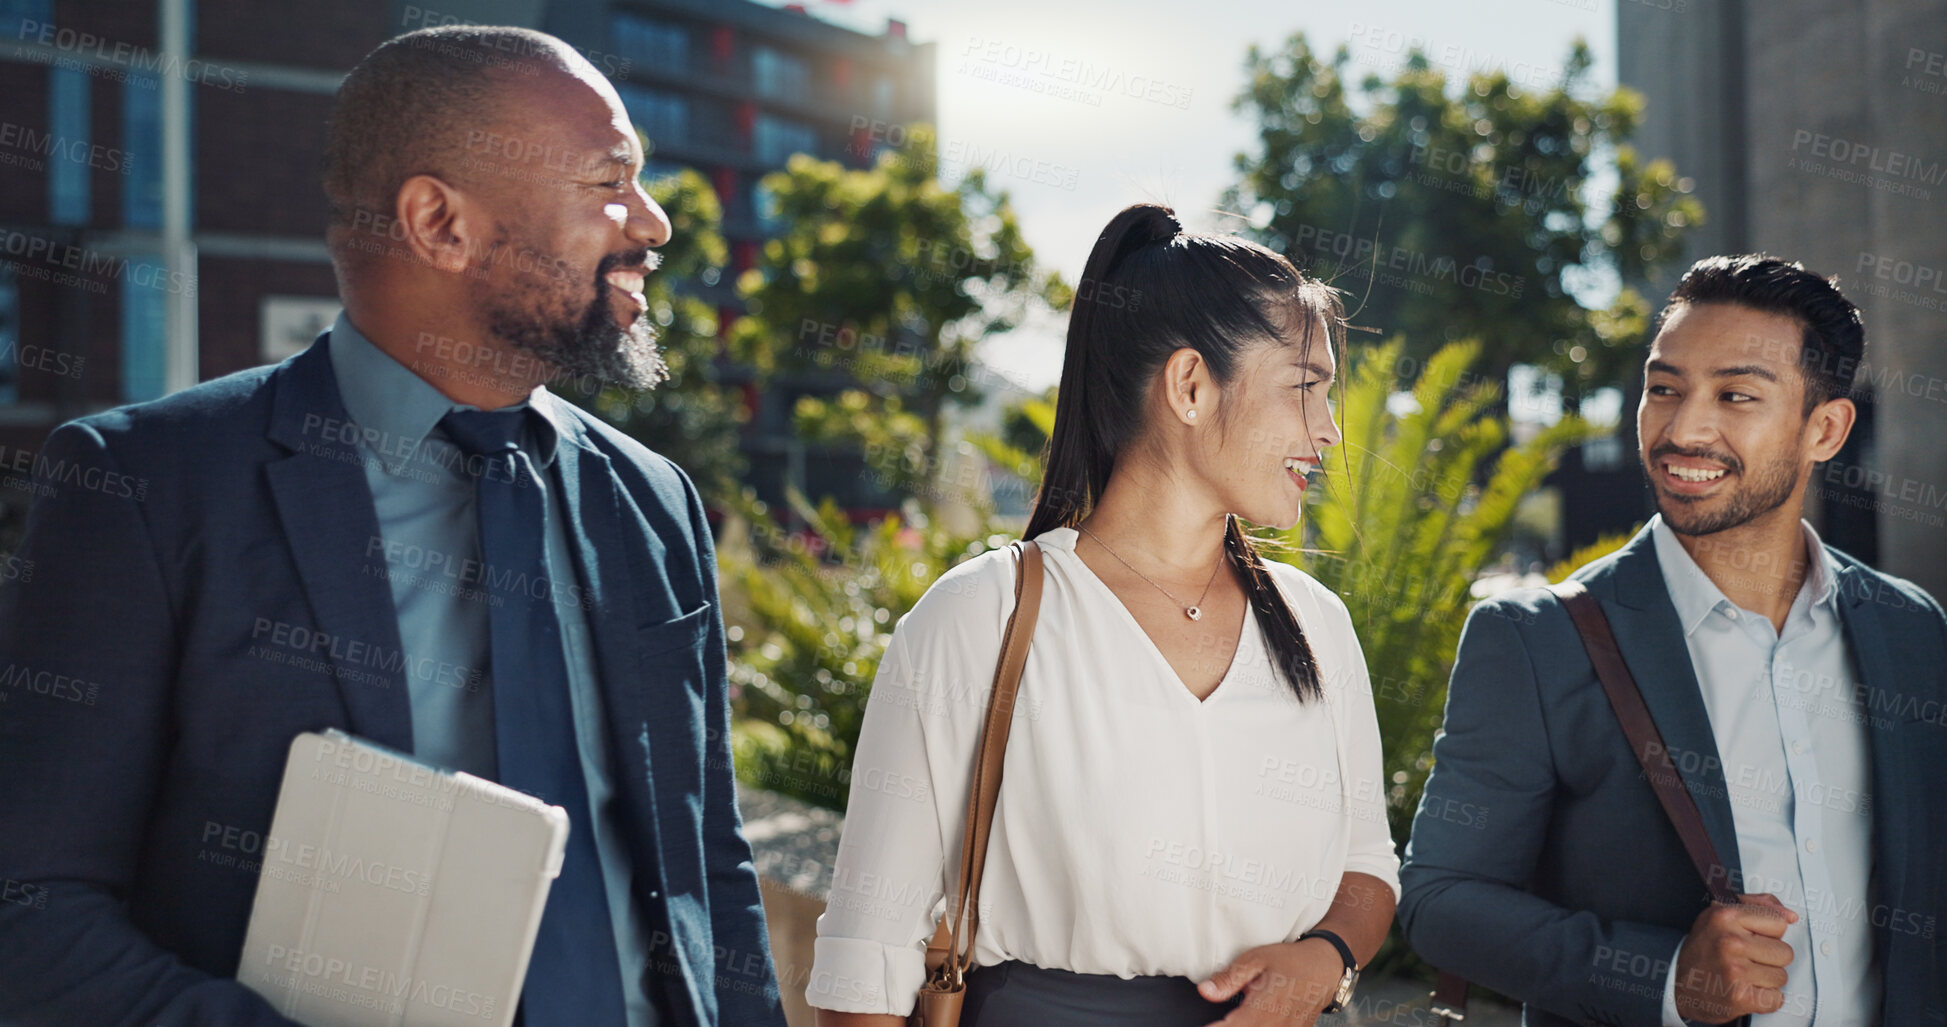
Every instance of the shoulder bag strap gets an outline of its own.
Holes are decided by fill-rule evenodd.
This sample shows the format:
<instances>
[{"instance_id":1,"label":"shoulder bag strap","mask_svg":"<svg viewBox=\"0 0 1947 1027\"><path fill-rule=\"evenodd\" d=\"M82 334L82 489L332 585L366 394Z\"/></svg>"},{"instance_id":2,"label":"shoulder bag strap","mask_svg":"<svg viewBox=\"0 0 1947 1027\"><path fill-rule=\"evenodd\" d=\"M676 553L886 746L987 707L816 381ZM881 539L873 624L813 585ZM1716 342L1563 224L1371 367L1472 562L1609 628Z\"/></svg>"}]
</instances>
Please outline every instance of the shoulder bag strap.
<instances>
[{"instance_id":1,"label":"shoulder bag strap","mask_svg":"<svg viewBox=\"0 0 1947 1027\"><path fill-rule=\"evenodd\" d=\"M1704 826L1698 806L1679 775L1637 685L1626 664L1600 603L1580 581L1571 579L1548 587L1568 612L1612 708L1664 812L1677 833L1693 865L1715 902L1734 904L1739 900L1729 885L1727 872ZM1465 1017L1467 981L1458 975L1442 971L1433 999L1432 1011L1447 1021L1459 1021Z\"/></svg>"},{"instance_id":2,"label":"shoulder bag strap","mask_svg":"<svg viewBox=\"0 0 1947 1027\"><path fill-rule=\"evenodd\" d=\"M1736 904L1739 900L1729 884L1728 874L1708 834L1696 802L1684 784L1624 660L1599 602L1580 581L1569 580L1549 588L1566 606L1613 709L1645 775L1699 875L1716 903Z\"/></svg>"},{"instance_id":3,"label":"shoulder bag strap","mask_svg":"<svg viewBox=\"0 0 1947 1027\"><path fill-rule=\"evenodd\" d=\"M1042 553L1037 543L1023 540L1012 544L1017 560L1015 606L1007 624L980 739L980 744L967 806L956 897L945 921L948 940L944 969L950 982L957 987L964 972L971 968L974 939L979 922L978 895L1018 689L1038 617L1043 581Z\"/></svg>"}]
</instances>

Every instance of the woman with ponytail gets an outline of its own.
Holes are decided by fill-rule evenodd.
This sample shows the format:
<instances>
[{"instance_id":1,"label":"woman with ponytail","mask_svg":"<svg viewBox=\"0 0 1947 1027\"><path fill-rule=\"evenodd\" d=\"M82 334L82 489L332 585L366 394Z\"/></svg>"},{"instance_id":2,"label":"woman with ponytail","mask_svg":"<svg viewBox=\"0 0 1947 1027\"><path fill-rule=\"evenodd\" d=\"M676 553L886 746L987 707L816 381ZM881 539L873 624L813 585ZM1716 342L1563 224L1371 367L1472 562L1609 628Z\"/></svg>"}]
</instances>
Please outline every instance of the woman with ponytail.
<instances>
[{"instance_id":1,"label":"woman with ponytail","mask_svg":"<svg viewBox=\"0 0 1947 1027\"><path fill-rule=\"evenodd\" d=\"M1398 899L1397 862L1387 826L1377 724L1364 660L1344 603L1298 568L1262 558L1240 521L1286 529L1298 523L1309 475L1341 437L1328 405L1341 313L1334 293L1274 252L1234 237L1185 233L1169 208L1144 204L1121 211L1098 238L1076 293L1045 476L1025 533L1044 553L1044 594L1016 705L986 859L961 1027L1307 1025L1341 998L1351 968L1373 958ZM943 575L896 628L872 689L852 770L847 818L806 993L823 1027L902 1025L925 978L925 948L957 864L980 728L1014 592L1014 561L1004 549L969 559Z\"/></svg>"}]
</instances>

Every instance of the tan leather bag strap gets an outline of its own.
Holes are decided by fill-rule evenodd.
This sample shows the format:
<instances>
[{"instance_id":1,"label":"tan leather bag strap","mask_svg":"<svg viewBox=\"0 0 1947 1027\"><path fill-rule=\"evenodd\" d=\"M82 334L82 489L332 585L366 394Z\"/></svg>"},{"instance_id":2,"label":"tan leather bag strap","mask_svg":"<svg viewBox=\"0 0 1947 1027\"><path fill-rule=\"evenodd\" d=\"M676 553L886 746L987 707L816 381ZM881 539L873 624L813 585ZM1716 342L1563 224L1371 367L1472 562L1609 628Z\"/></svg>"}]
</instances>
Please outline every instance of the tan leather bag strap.
<instances>
[{"instance_id":1,"label":"tan leather bag strap","mask_svg":"<svg viewBox=\"0 0 1947 1027\"><path fill-rule=\"evenodd\" d=\"M1728 883L1728 875L1705 828L1699 808L1678 773L1617 642L1600 604L1580 580L1570 579L1548 587L1566 609L1615 714L1650 785L1714 902L1735 905L1739 899ZM1467 1002L1467 981L1459 975L1442 971L1434 996L1433 1012L1441 1016L1443 1024L1464 1019Z\"/></svg>"},{"instance_id":2,"label":"tan leather bag strap","mask_svg":"<svg viewBox=\"0 0 1947 1027\"><path fill-rule=\"evenodd\" d=\"M1712 899L1719 904L1738 904L1737 893L1730 887L1728 873L1709 836L1696 801L1684 783L1646 705L1639 688L1622 657L1608 621L1598 601L1580 581L1571 579L1549 587L1569 612L1612 707L1646 777Z\"/></svg>"},{"instance_id":3,"label":"tan leather bag strap","mask_svg":"<svg viewBox=\"0 0 1947 1027\"><path fill-rule=\"evenodd\" d=\"M1018 541L1009 546L1016 551L1015 607L1009 618L982 729L966 814L956 894L940 929L947 935L944 969L948 981L957 986L966 970L971 969L973 944L978 925L978 897L991 826L1002 775L1003 762L1021 678L1038 617L1043 581L1043 564L1040 546L1030 541Z\"/></svg>"}]
</instances>

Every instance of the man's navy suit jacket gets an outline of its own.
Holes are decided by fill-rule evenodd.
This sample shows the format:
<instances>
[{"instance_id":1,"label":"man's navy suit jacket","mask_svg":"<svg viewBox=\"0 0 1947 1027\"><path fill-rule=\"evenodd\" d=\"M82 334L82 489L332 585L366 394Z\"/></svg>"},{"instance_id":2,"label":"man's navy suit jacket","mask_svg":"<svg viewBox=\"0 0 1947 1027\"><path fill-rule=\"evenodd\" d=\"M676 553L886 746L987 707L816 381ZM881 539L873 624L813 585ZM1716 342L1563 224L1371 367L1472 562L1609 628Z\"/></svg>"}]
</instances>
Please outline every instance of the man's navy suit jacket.
<instances>
[{"instance_id":1,"label":"man's navy suit jacket","mask_svg":"<svg viewBox=\"0 0 1947 1027\"><path fill-rule=\"evenodd\" d=\"M84 418L58 428L35 459L37 496L0 600L0 826L0 1023L79 1025L286 1024L234 979L288 747L297 733L334 727L410 753L414 743L398 628L373 501L329 361L327 337L280 365L238 373L165 398ZM651 933L647 987L668 1024L782 1025L754 867L734 800L722 630L711 535L695 487L674 464L549 393L535 397L568 414L557 461L593 634L624 836L635 868L633 893Z\"/></svg>"},{"instance_id":2,"label":"man's navy suit jacket","mask_svg":"<svg viewBox=\"0 0 1947 1027\"><path fill-rule=\"evenodd\" d=\"M1528 1025L1596 1024L1658 1026L1670 956L1709 901L1706 889L1641 770L1562 604L1543 589L1523 589L1477 604L1464 629L1450 686L1445 721L1403 866L1400 920L1409 944L1428 961L1523 1002ZM1947 625L1935 600L1909 582L1881 574L1828 546L1839 567L1840 617L1856 671L1871 753L1874 896L1828 896L1838 914L1870 923L1884 986L1884 1027L1942 1023L1947 951L1942 942L1947 812ZM1744 889L1726 776L1675 608L1668 594L1649 531L1574 574L1598 598L1670 755L1696 802L1734 890Z\"/></svg>"}]
</instances>

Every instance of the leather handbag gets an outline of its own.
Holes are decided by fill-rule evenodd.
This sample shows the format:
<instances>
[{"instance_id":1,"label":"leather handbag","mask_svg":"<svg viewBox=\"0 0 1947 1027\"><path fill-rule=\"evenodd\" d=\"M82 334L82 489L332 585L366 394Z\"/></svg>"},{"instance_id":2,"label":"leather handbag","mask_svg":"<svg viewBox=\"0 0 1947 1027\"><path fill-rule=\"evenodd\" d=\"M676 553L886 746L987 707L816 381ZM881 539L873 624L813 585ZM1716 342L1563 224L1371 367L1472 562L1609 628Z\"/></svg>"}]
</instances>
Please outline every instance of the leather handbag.
<instances>
[{"instance_id":1,"label":"leather handbag","mask_svg":"<svg viewBox=\"0 0 1947 1027\"><path fill-rule=\"evenodd\" d=\"M908 1027L958 1027L965 992L964 976L972 967L973 943L979 920L977 901L1006 748L1021 677L1037 620L1043 581L1042 552L1036 543L1022 539L1011 544L1016 564L1015 605L1007 623L984 721L966 810L958 878L953 897L926 951L927 978L918 993Z\"/></svg>"},{"instance_id":2,"label":"leather handbag","mask_svg":"<svg viewBox=\"0 0 1947 1027\"><path fill-rule=\"evenodd\" d=\"M1621 727L1662 807L1715 904L1736 904L1739 900L1729 883L1730 877L1709 836L1693 796L1687 790L1651 716L1598 601L1580 581L1571 579L1548 587L1567 610ZM1458 975L1441 971L1430 1008L1444 1026L1465 1018L1468 981Z\"/></svg>"}]
</instances>

